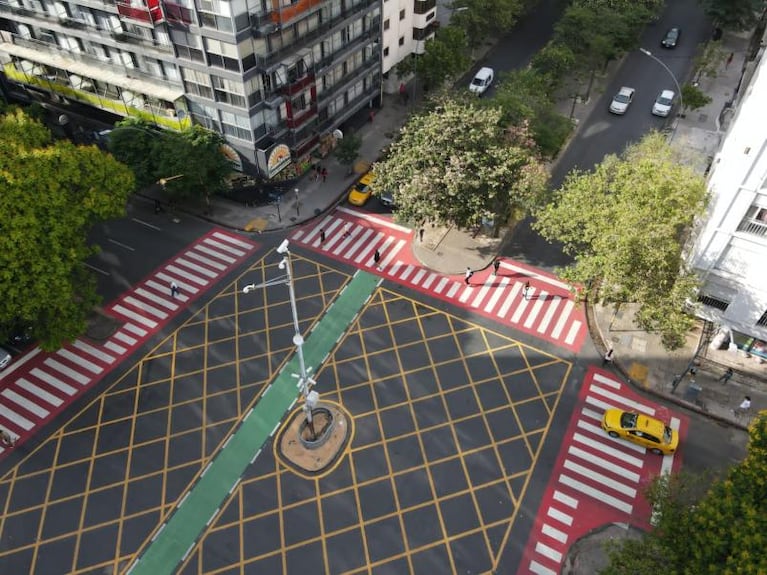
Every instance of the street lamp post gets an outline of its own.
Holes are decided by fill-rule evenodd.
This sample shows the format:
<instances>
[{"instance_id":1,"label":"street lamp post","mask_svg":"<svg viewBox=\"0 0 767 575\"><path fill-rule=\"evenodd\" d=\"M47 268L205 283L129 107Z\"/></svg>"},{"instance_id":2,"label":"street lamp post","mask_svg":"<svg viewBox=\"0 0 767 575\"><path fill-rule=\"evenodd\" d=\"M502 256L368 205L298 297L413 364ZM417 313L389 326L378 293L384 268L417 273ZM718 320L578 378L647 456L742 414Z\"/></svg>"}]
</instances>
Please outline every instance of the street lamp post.
<instances>
[{"instance_id":1,"label":"street lamp post","mask_svg":"<svg viewBox=\"0 0 767 575\"><path fill-rule=\"evenodd\" d=\"M256 289L278 285L287 285L288 289L294 328L293 342L296 347L299 366L299 384L304 400L303 410L305 415L307 425L314 441L316 437L313 422L313 416L312 412L319 399L317 392L311 391L311 387L317 383L309 375L306 367L303 352L304 340L300 332L293 278L291 257L288 240L284 240L276 250L283 257L279 264L279 269L284 270L286 274L284 277L271 280L258 284L249 284L243 287L243 293L248 294Z\"/></svg>"},{"instance_id":2,"label":"street lamp post","mask_svg":"<svg viewBox=\"0 0 767 575\"><path fill-rule=\"evenodd\" d=\"M680 109L682 112L684 108L683 103L683 97L681 88L678 81L676 77L669 67L662 61L654 55L648 50L643 48L639 48L640 52L649 57L662 66L671 77L676 87L679 97L680 105Z\"/></svg>"}]
</instances>

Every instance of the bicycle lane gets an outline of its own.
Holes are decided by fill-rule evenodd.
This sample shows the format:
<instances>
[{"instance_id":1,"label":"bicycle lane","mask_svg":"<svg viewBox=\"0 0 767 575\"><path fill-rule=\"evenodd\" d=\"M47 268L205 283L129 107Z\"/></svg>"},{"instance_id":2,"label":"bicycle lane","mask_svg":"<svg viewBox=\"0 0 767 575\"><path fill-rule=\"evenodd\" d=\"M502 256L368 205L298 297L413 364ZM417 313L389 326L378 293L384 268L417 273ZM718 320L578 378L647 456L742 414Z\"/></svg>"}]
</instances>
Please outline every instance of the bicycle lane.
<instances>
[{"instance_id":1,"label":"bicycle lane","mask_svg":"<svg viewBox=\"0 0 767 575\"><path fill-rule=\"evenodd\" d=\"M296 403L299 391L293 374L299 372L298 358L294 355L268 387L256 405L245 416L239 426L181 499L176 509L167 521L158 527L127 573L131 575L158 575L173 572L193 548L206 527L218 513L221 506L237 486L244 471L258 456L264 443L276 432L284 416ZM307 338L303 348L307 369L315 373L381 282L381 278L359 270L331 305Z\"/></svg>"}]
</instances>

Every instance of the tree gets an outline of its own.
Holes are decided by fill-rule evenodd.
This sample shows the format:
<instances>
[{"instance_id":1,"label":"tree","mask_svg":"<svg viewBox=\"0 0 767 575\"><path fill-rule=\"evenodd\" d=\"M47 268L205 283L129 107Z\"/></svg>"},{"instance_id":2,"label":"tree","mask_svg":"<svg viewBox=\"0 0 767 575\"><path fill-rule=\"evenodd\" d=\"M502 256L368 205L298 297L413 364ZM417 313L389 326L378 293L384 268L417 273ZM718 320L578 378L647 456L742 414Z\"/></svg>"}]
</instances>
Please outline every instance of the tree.
<instances>
[{"instance_id":1,"label":"tree","mask_svg":"<svg viewBox=\"0 0 767 575\"><path fill-rule=\"evenodd\" d=\"M488 101L486 105L493 107L500 107L502 111L502 125L520 125L527 122L533 139L544 157L553 157L561 148L572 130L572 124L569 119L558 113L549 91L548 77L540 74L533 68L509 72L501 82L492 101Z\"/></svg>"},{"instance_id":2,"label":"tree","mask_svg":"<svg viewBox=\"0 0 767 575\"><path fill-rule=\"evenodd\" d=\"M460 101L444 97L431 109L413 117L403 128L399 139L392 144L388 158L374 165L375 179L372 186L375 195L391 190L400 217L407 221L430 221L434 223L470 228L492 218L496 232L514 215L519 215L539 204L545 191L547 176L526 128L506 128L501 122L501 109L482 106L474 100Z\"/></svg>"},{"instance_id":3,"label":"tree","mask_svg":"<svg viewBox=\"0 0 767 575\"><path fill-rule=\"evenodd\" d=\"M691 110L690 111L698 109L708 104L712 101L710 97L703 93L698 87L691 84L686 84L681 87L682 93L683 111Z\"/></svg>"},{"instance_id":4,"label":"tree","mask_svg":"<svg viewBox=\"0 0 767 575\"><path fill-rule=\"evenodd\" d=\"M202 198L209 208L210 195L223 190L226 177L232 172L232 164L221 151L225 141L221 135L198 125L194 125L178 133L168 132L162 140L164 152L159 156L155 175L157 180L164 179L169 180L164 190L174 199Z\"/></svg>"},{"instance_id":5,"label":"tree","mask_svg":"<svg viewBox=\"0 0 767 575\"><path fill-rule=\"evenodd\" d=\"M684 303L693 297L697 279L684 265L681 246L695 217L701 214L706 204L706 189L704 180L681 162L661 134L654 133L626 149L622 156L609 155L591 172L572 171L560 189L555 192L553 201L538 212L535 227L547 240L562 242L564 252L574 257L574 262L562 271L564 277L574 284L594 285L594 298L609 303L635 302L640 304L636 320L641 329L661 334L665 347L672 349L680 347L693 322Z\"/></svg>"},{"instance_id":6,"label":"tree","mask_svg":"<svg viewBox=\"0 0 767 575\"><path fill-rule=\"evenodd\" d=\"M420 82L425 90L441 86L447 81L464 72L468 66L470 61L466 53L468 48L465 31L453 26L448 26L438 31L434 39L425 41L423 54L413 54L411 58L407 58L397 65L397 72L401 77L412 73L416 74L416 81Z\"/></svg>"},{"instance_id":7,"label":"tree","mask_svg":"<svg viewBox=\"0 0 767 575\"><path fill-rule=\"evenodd\" d=\"M655 481L647 496L656 510L657 524L643 539L627 541L610 551L610 564L601 574L606 575L621 575L628 573L635 575L683 575L732 574L755 575L767 572L767 554L763 551L767 545L767 432L767 412L762 412L752 424L749 431L750 439L748 453L744 461L730 470L725 478L717 481L702 495L701 489L707 482L705 476L664 477Z\"/></svg>"},{"instance_id":8,"label":"tree","mask_svg":"<svg viewBox=\"0 0 767 575\"><path fill-rule=\"evenodd\" d=\"M359 152L362 142L361 138L355 134L350 134L343 137L335 148L335 153L341 163L347 166L350 173L352 169L352 165L359 156Z\"/></svg>"},{"instance_id":9,"label":"tree","mask_svg":"<svg viewBox=\"0 0 767 575\"><path fill-rule=\"evenodd\" d=\"M707 16L713 20L716 25L726 29L737 31L748 30L756 24L759 14L764 8L764 0L701 0L701 3Z\"/></svg>"},{"instance_id":10,"label":"tree","mask_svg":"<svg viewBox=\"0 0 767 575\"><path fill-rule=\"evenodd\" d=\"M128 118L118 123L109 135L109 150L118 160L131 168L134 174L137 187L144 188L156 182L158 178L158 163L164 152L161 138L164 133L156 130L152 125L145 121L132 118Z\"/></svg>"},{"instance_id":11,"label":"tree","mask_svg":"<svg viewBox=\"0 0 767 575\"><path fill-rule=\"evenodd\" d=\"M451 23L464 31L472 46L477 46L487 37L499 36L510 30L526 10L526 2L518 0L462 0L453 4L454 10L451 17Z\"/></svg>"},{"instance_id":12,"label":"tree","mask_svg":"<svg viewBox=\"0 0 767 575\"><path fill-rule=\"evenodd\" d=\"M542 78L546 87L547 96L552 97L556 91L561 85L563 78L566 77L576 63L576 59L572 49L565 45L549 42L532 58L531 65L531 69Z\"/></svg>"},{"instance_id":13,"label":"tree","mask_svg":"<svg viewBox=\"0 0 767 575\"><path fill-rule=\"evenodd\" d=\"M695 58L694 67L696 71L696 81L700 80L701 76L705 76L709 78L715 78L726 58L726 53L723 49L720 41L712 41L706 43L704 50Z\"/></svg>"},{"instance_id":14,"label":"tree","mask_svg":"<svg viewBox=\"0 0 767 575\"><path fill-rule=\"evenodd\" d=\"M98 300L94 279L83 263L97 249L87 244L86 235L96 221L119 217L125 214L126 201L135 184L130 170L94 146L78 147L67 141L52 143L50 134L44 126L18 110L0 117L0 213L5 214L0 243L0 321L3 330L17 323L31 326L31 332L45 350L53 350L84 332L86 318Z\"/></svg>"}]
</instances>

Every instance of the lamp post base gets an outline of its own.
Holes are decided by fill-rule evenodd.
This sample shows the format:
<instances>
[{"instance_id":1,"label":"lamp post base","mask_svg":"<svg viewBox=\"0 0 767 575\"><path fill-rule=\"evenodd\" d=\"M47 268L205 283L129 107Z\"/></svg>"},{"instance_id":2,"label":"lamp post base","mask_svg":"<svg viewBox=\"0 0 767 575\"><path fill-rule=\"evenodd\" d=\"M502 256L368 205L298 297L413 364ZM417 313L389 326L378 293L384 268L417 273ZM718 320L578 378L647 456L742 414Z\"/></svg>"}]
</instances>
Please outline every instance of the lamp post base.
<instances>
[{"instance_id":1,"label":"lamp post base","mask_svg":"<svg viewBox=\"0 0 767 575\"><path fill-rule=\"evenodd\" d=\"M300 407L290 414L275 440L275 451L278 458L287 466L303 473L319 476L333 469L351 439L350 424L352 420L348 413L339 405L327 402L322 402L312 410L312 426L307 420L305 410Z\"/></svg>"}]
</instances>

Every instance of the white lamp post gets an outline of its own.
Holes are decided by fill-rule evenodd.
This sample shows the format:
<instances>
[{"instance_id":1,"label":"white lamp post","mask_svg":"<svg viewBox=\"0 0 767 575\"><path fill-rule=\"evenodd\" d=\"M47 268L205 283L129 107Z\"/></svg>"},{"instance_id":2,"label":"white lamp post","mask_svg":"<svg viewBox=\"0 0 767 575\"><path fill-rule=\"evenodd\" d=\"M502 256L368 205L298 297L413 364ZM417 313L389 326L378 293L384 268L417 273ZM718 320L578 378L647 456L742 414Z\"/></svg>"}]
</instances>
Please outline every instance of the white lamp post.
<instances>
[{"instance_id":1,"label":"white lamp post","mask_svg":"<svg viewBox=\"0 0 767 575\"><path fill-rule=\"evenodd\" d=\"M315 435L313 424L312 412L319 399L318 393L309 389L317 383L308 375L302 349L304 341L300 331L293 280L291 257L288 240L284 240L277 249L278 254L284 255L278 267L286 272L286 276L257 284L249 284L243 287L243 293L248 294L256 289L278 285L287 285L288 289L294 328L293 342L296 346L300 372L298 378L304 400L303 410L306 418L306 423L314 439Z\"/></svg>"}]
</instances>

